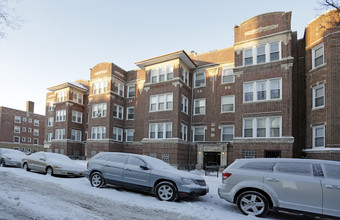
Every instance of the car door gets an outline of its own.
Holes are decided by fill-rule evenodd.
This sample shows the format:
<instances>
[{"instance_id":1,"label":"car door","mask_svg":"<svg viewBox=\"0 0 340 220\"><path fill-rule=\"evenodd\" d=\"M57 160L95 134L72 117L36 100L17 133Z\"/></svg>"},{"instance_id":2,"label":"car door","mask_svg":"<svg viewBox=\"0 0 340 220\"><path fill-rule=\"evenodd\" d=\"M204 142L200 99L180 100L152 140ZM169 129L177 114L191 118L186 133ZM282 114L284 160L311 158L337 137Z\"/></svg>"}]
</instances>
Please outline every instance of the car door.
<instances>
[{"instance_id":1,"label":"car door","mask_svg":"<svg viewBox=\"0 0 340 220\"><path fill-rule=\"evenodd\" d=\"M264 183L269 186L274 190L277 195L279 203L279 207L282 208L322 214L322 191L320 181L320 179L314 177L312 164L307 162L278 162L274 168L274 172L269 174L265 175L264 179Z\"/></svg>"},{"instance_id":2,"label":"car door","mask_svg":"<svg viewBox=\"0 0 340 220\"><path fill-rule=\"evenodd\" d=\"M121 185L123 178L123 174L124 164L126 163L127 157L126 155L116 154L112 154L108 156L108 159L104 162L103 171L104 178L106 179L108 183Z\"/></svg>"},{"instance_id":3,"label":"car door","mask_svg":"<svg viewBox=\"0 0 340 220\"><path fill-rule=\"evenodd\" d=\"M149 187L149 183L151 170L147 168L147 164L141 159L134 156L129 156L128 161L125 166L124 168L123 175L123 181L129 185L130 186L142 189L145 187L147 188ZM140 167L143 166L144 168Z\"/></svg>"},{"instance_id":4,"label":"car door","mask_svg":"<svg viewBox=\"0 0 340 220\"><path fill-rule=\"evenodd\" d=\"M340 217L340 165L330 164L323 164L322 167L324 175L325 178L321 179L322 188L323 192L323 214L328 215Z\"/></svg>"},{"instance_id":5,"label":"car door","mask_svg":"<svg viewBox=\"0 0 340 220\"><path fill-rule=\"evenodd\" d=\"M36 152L38 153L35 153L27 157L27 161L29 168L33 170L40 171L39 164L39 158L43 157L42 153L40 152Z\"/></svg>"}]
</instances>

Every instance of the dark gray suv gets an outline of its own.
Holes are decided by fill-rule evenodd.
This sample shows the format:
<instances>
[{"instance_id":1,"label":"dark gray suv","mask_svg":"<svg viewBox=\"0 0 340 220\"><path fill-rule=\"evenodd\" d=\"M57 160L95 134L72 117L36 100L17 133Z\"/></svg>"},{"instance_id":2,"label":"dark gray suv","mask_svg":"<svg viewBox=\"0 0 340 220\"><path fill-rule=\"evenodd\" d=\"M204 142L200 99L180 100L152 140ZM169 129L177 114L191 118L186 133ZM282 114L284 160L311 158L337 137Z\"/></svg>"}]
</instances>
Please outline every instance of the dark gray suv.
<instances>
[{"instance_id":1,"label":"dark gray suv","mask_svg":"<svg viewBox=\"0 0 340 220\"><path fill-rule=\"evenodd\" d=\"M90 159L87 165L87 170L85 174L90 181L91 185L95 187L101 187L106 184L115 185L136 190L150 192L156 195L158 199L165 201L172 201L184 197L196 197L204 195L208 193L209 189L204 179L200 176L187 172L178 170L161 160L149 156L133 154L108 152L101 152Z\"/></svg>"}]
</instances>

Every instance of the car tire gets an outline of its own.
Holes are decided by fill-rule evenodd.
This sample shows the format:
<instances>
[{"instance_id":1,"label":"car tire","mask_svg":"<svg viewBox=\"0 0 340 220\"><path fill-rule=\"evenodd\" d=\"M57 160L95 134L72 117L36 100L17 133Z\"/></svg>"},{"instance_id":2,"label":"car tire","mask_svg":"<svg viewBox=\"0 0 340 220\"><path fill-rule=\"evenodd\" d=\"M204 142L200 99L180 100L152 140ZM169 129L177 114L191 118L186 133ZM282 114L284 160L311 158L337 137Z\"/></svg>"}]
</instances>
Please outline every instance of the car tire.
<instances>
[{"instance_id":1,"label":"car tire","mask_svg":"<svg viewBox=\"0 0 340 220\"><path fill-rule=\"evenodd\" d=\"M53 171L52 166L51 168L50 166L46 168L46 175L53 176Z\"/></svg>"},{"instance_id":2,"label":"car tire","mask_svg":"<svg viewBox=\"0 0 340 220\"><path fill-rule=\"evenodd\" d=\"M2 159L0 162L0 167L5 167L6 166L5 162L6 161Z\"/></svg>"},{"instance_id":3,"label":"car tire","mask_svg":"<svg viewBox=\"0 0 340 220\"><path fill-rule=\"evenodd\" d=\"M165 181L158 183L155 189L155 193L158 199L162 201L172 201L177 200L178 196L177 190L175 186L170 182L166 181Z\"/></svg>"},{"instance_id":4,"label":"car tire","mask_svg":"<svg viewBox=\"0 0 340 220\"><path fill-rule=\"evenodd\" d=\"M90 178L90 182L93 187L101 188L102 187L105 185L105 181L103 175L99 172L95 172L91 174Z\"/></svg>"},{"instance_id":5,"label":"car tire","mask_svg":"<svg viewBox=\"0 0 340 220\"><path fill-rule=\"evenodd\" d=\"M237 198L236 202L241 212L246 215L252 215L257 217L261 217L265 216L268 212L269 208L269 203L266 197L261 193L254 191L248 191L241 193Z\"/></svg>"},{"instance_id":6,"label":"car tire","mask_svg":"<svg viewBox=\"0 0 340 220\"><path fill-rule=\"evenodd\" d=\"M23 169L27 171L31 171L30 170L27 163L24 163L23 165Z\"/></svg>"}]
</instances>

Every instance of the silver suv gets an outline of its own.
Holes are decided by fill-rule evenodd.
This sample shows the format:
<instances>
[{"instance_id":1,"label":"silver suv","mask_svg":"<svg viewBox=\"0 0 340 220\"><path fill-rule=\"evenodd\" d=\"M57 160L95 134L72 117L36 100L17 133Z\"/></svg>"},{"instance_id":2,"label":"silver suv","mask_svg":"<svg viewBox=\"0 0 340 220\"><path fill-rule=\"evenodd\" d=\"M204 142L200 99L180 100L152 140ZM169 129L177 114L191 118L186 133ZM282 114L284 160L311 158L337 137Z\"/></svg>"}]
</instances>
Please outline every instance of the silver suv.
<instances>
[{"instance_id":1,"label":"silver suv","mask_svg":"<svg viewBox=\"0 0 340 220\"><path fill-rule=\"evenodd\" d=\"M268 210L277 210L296 211L316 215L322 215L340 217L340 162L321 160L304 159L261 158L257 159L240 159L236 160L222 172L222 184L218 189L218 193L221 198L233 203L237 204L242 213L248 215L263 216L267 214Z\"/></svg>"},{"instance_id":2,"label":"silver suv","mask_svg":"<svg viewBox=\"0 0 340 220\"><path fill-rule=\"evenodd\" d=\"M158 199L166 201L172 201L179 198L192 196L196 197L204 195L208 193L209 189L204 179L200 176L187 172L177 170L161 160L149 156L123 153L101 152L90 159L87 165L87 170L85 174L90 181L91 185L95 187L101 187L107 184L115 185L135 190L146 191L156 195Z\"/></svg>"}]
</instances>

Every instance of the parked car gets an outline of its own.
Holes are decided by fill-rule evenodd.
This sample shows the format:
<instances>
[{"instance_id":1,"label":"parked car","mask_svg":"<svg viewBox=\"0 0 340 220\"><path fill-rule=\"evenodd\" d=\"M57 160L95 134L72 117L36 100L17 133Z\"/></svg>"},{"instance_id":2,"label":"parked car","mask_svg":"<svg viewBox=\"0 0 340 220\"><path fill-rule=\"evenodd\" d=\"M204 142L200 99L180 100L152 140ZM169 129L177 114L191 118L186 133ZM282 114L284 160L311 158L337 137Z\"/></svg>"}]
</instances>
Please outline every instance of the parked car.
<instances>
[{"instance_id":1,"label":"parked car","mask_svg":"<svg viewBox=\"0 0 340 220\"><path fill-rule=\"evenodd\" d=\"M165 201L171 201L185 197L196 197L204 195L208 193L209 189L205 181L201 176L188 172L178 170L161 160L149 156L123 153L101 152L90 159L87 166L86 175L93 187L101 187L106 184L115 185L135 190L144 191L149 192L157 196L158 199Z\"/></svg>"},{"instance_id":2,"label":"parked car","mask_svg":"<svg viewBox=\"0 0 340 220\"><path fill-rule=\"evenodd\" d=\"M22 165L22 158L26 157L26 154L18 150L4 148L0 148L0 167L11 166L17 167L21 167Z\"/></svg>"},{"instance_id":3,"label":"parked car","mask_svg":"<svg viewBox=\"0 0 340 220\"><path fill-rule=\"evenodd\" d=\"M222 172L222 184L218 189L218 193L221 198L233 203L237 204L241 212L247 215L265 216L269 210L278 210L295 211L317 215L322 215L340 217L340 162L321 160L301 159L263 158L257 159L240 159L236 160Z\"/></svg>"},{"instance_id":4,"label":"parked car","mask_svg":"<svg viewBox=\"0 0 340 220\"><path fill-rule=\"evenodd\" d=\"M68 157L64 155L56 153L42 152L36 152L22 159L23 168L28 171L32 170L50 175L54 175L75 176L84 176L85 167L82 166L76 163Z\"/></svg>"}]
</instances>

